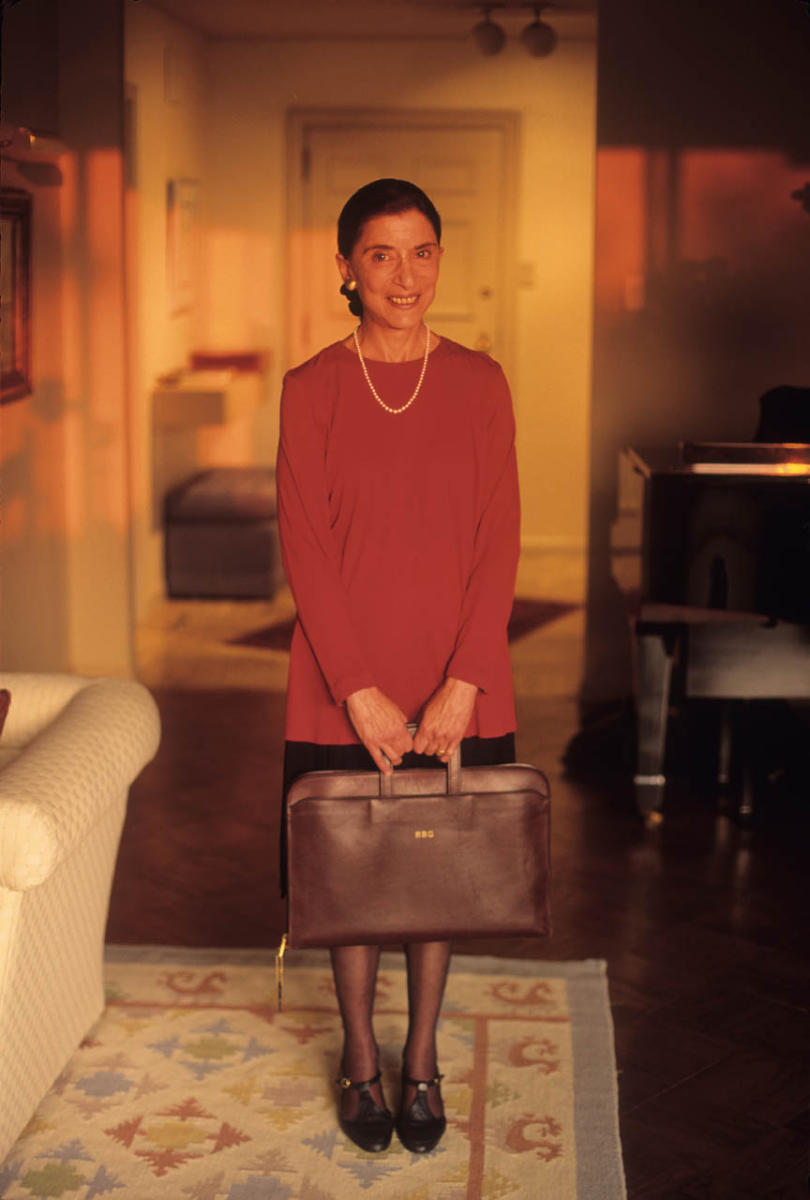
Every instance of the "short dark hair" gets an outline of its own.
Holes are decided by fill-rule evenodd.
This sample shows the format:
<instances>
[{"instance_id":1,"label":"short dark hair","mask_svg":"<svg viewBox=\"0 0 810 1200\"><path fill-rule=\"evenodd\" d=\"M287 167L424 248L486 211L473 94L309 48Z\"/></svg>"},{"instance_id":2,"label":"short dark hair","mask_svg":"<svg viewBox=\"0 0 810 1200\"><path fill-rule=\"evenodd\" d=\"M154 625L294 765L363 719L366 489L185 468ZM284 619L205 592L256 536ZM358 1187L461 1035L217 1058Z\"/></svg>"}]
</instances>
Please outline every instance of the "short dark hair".
<instances>
[{"instance_id":1,"label":"short dark hair","mask_svg":"<svg viewBox=\"0 0 810 1200\"><path fill-rule=\"evenodd\" d=\"M396 214L414 209L424 214L432 225L437 242L441 242L441 218L433 203L423 190L411 182L392 178L382 178L371 182L358 189L348 200L341 211L337 225L338 252L345 258L349 258L361 234L364 225L374 217L387 214ZM355 291L348 292L344 287L340 289L348 298L350 311L358 317L362 317L362 305Z\"/></svg>"}]
</instances>

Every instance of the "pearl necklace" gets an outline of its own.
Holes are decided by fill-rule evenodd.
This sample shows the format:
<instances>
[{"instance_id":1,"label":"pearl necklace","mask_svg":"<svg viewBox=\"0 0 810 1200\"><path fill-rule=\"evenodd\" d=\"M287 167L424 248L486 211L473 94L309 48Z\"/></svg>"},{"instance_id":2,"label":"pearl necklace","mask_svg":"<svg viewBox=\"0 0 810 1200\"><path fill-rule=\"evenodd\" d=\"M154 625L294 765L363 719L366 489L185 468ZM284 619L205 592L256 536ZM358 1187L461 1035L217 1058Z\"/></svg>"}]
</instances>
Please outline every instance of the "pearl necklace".
<instances>
[{"instance_id":1,"label":"pearl necklace","mask_svg":"<svg viewBox=\"0 0 810 1200\"><path fill-rule=\"evenodd\" d=\"M360 363L368 386L374 398L385 411L392 414L400 414L407 410L415 400L420 391L427 368L430 344L430 331L426 324L426 341L424 357L420 374L414 391L406 403L398 408L391 407L384 402L377 392L370 377L360 346L358 336L359 325L353 332L353 336Z\"/></svg>"}]
</instances>

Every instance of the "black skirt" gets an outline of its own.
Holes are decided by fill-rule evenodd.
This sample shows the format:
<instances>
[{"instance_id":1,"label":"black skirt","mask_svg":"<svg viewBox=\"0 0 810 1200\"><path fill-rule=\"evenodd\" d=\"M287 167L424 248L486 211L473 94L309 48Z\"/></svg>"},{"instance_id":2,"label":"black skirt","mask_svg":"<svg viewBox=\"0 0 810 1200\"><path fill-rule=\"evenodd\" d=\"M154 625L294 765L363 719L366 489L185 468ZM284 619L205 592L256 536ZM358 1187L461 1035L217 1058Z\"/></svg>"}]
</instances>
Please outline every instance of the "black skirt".
<instances>
[{"instance_id":1,"label":"black skirt","mask_svg":"<svg viewBox=\"0 0 810 1200\"><path fill-rule=\"evenodd\" d=\"M332 770L377 770L374 760L362 744L335 745L296 741L285 741L283 780L283 796L280 838L280 881L282 897L287 895L286 800L288 791L295 779L309 771ZM494 738L471 737L461 740L461 766L485 766L515 762L515 734L511 732ZM403 757L401 768L435 768L443 765L439 758L408 751Z\"/></svg>"}]
</instances>

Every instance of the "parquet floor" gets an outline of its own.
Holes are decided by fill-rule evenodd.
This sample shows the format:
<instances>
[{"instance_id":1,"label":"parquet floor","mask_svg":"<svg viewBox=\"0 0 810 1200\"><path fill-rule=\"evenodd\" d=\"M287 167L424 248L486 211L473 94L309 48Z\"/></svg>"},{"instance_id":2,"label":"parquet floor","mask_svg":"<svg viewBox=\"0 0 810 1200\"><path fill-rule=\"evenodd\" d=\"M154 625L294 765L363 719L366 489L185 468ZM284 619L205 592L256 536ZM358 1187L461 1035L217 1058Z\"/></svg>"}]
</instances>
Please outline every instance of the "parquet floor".
<instances>
[{"instance_id":1,"label":"parquet floor","mask_svg":"<svg viewBox=\"0 0 810 1200\"><path fill-rule=\"evenodd\" d=\"M684 777L672 788L665 825L647 832L637 818L626 779L616 774L596 784L566 777L560 758L578 723L575 696L580 670L582 613L575 611L513 643L519 711L518 756L544 767L553 792L554 935L550 940L468 944L466 951L554 959L603 957L607 960L616 1036L623 1142L630 1200L766 1200L806 1198L810 1133L810 968L808 844L810 795L774 791L764 797L755 826L746 830L719 813L714 799ZM271 605L169 604L160 606L140 635L141 676L156 694L164 723L162 749L134 786L113 891L108 937L110 941L205 946L269 946L277 943L285 916L277 892L276 842L286 655L231 645L228 640L289 613L288 596ZM522 578L522 590L562 600L576 599L582 581L576 564L562 561L552 578Z\"/></svg>"}]
</instances>

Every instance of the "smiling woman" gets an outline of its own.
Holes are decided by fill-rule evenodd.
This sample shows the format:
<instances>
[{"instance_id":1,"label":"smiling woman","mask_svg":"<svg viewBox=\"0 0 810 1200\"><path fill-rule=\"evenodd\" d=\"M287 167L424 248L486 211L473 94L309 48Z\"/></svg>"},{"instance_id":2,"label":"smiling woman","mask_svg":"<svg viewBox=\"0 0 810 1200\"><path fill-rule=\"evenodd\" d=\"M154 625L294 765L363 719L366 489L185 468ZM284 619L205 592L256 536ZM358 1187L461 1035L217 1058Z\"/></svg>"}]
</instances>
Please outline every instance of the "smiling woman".
<instances>
[{"instance_id":1,"label":"smiling woman","mask_svg":"<svg viewBox=\"0 0 810 1200\"><path fill-rule=\"evenodd\" d=\"M460 748L463 765L513 762L515 715L507 632L519 549L519 508L511 398L502 371L488 356L431 333L424 320L435 296L442 254L440 217L424 191L405 181L382 178L351 196L339 218L337 265L351 309L361 322L352 335L331 345L285 376L277 475L278 517L284 563L298 613L291 652L286 720L285 787L309 770L436 766ZM379 946L334 947L332 960L345 1037L341 1076L340 1126L365 1150L382 1150L389 1144L395 1123L383 1100L371 1017ZM434 1036L450 955L449 943L432 941L407 945L411 1021L403 1057L403 1093L396 1128L402 1143L416 1153L432 1150L445 1131ZM374 896L358 894L357 906L373 904Z\"/></svg>"},{"instance_id":2,"label":"smiling woman","mask_svg":"<svg viewBox=\"0 0 810 1200\"><path fill-rule=\"evenodd\" d=\"M387 361L403 361L412 356L412 334L421 331L423 319L435 296L442 248L437 241L440 235L425 214L414 208L402 213L376 216L366 222L361 235L348 256L340 252L336 257L345 287L350 292L356 289L363 317L363 332L369 357L383 358L395 354ZM396 331L401 335L394 341L387 335L384 340L376 336L379 325L388 334Z\"/></svg>"},{"instance_id":3,"label":"smiling woman","mask_svg":"<svg viewBox=\"0 0 810 1200\"><path fill-rule=\"evenodd\" d=\"M391 407L377 392L366 365L362 344L368 357L382 361L405 362L417 356L415 338L420 337L425 315L435 296L441 254L441 222L435 207L421 190L398 180L381 180L360 189L345 205L338 223L339 251L335 259L344 282L341 291L349 298L350 311L363 318L349 345L358 355L366 382L377 403L388 413L402 413L410 407L421 389L431 348L439 342L425 324L421 374L408 400L399 407ZM388 192L388 204L413 204L403 211L379 212L383 193Z\"/></svg>"}]
</instances>

